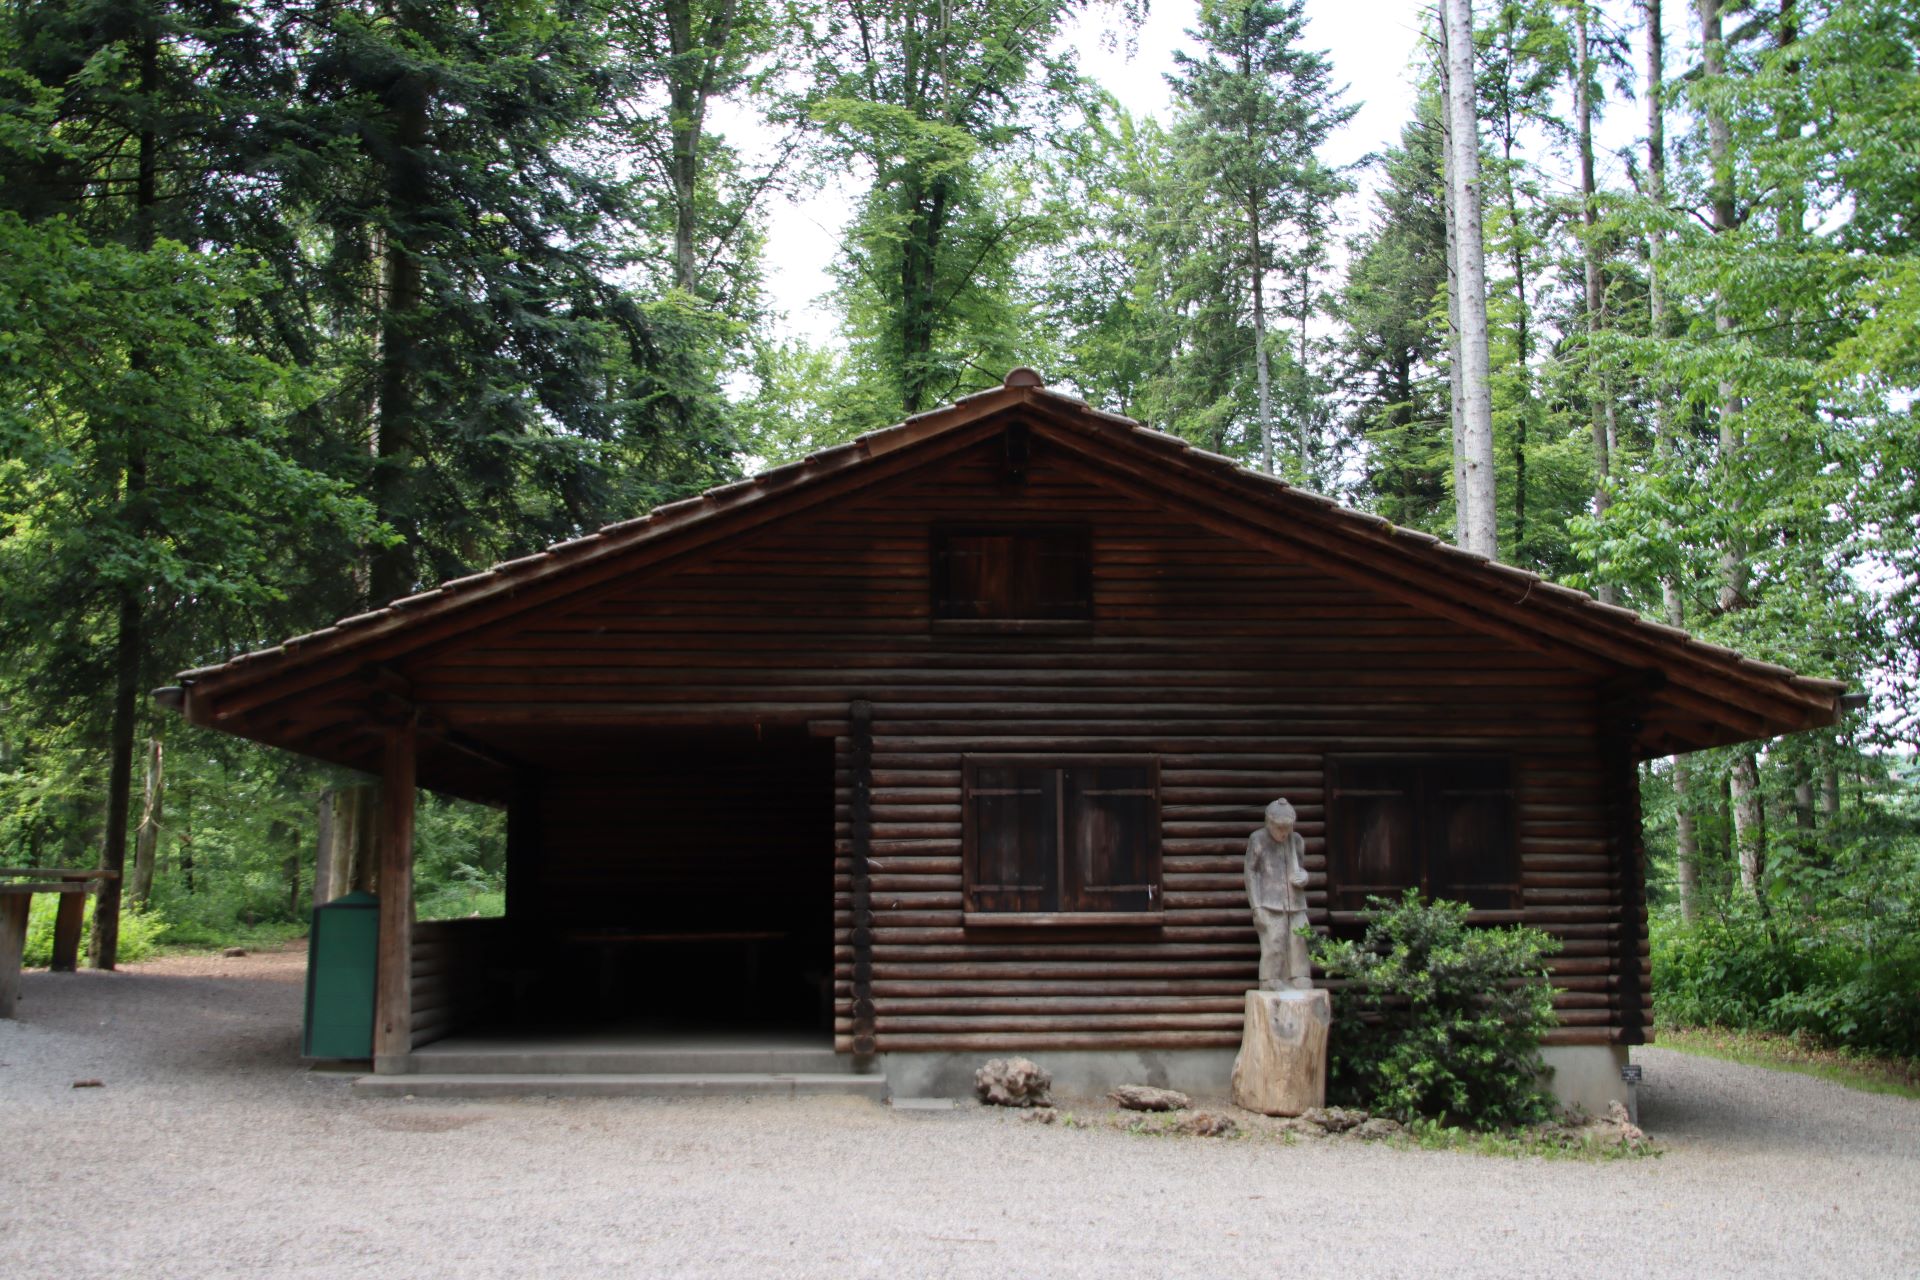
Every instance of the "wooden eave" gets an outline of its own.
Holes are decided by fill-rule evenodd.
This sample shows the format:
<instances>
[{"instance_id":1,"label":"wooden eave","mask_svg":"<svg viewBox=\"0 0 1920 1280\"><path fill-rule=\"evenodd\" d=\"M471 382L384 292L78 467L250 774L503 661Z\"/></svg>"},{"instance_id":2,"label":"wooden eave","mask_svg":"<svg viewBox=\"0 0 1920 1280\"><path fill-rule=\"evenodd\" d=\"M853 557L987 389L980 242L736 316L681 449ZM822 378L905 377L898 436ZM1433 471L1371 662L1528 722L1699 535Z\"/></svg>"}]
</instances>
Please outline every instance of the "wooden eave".
<instances>
[{"instance_id":1,"label":"wooden eave","mask_svg":"<svg viewBox=\"0 0 1920 1280\"><path fill-rule=\"evenodd\" d=\"M783 466L456 580L267 648L181 674L178 707L187 720L358 768L375 758L376 742L365 732L404 713L421 719L449 762L443 789L480 796L498 789L481 775L509 773L517 763L433 721L430 711L412 708L395 664L468 644L628 573L666 570L695 555L930 465L987 438L1017 419L1062 450L1069 465L1252 547L1300 559L1388 597L1523 648L1555 656L1596 679L1638 691L1601 708L1643 759L1837 723L1844 686L1753 660L1538 577L1354 510L1036 384L1018 371L1004 385Z\"/></svg>"}]
</instances>

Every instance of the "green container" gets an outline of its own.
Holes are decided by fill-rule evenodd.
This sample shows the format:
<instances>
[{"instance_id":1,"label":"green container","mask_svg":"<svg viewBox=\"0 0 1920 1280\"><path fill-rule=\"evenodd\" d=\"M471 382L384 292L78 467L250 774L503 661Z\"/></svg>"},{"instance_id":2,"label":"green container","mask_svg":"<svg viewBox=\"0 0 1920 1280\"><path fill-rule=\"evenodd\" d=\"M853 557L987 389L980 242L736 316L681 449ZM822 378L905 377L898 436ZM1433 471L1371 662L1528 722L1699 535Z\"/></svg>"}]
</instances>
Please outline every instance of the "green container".
<instances>
[{"instance_id":1,"label":"green container","mask_svg":"<svg viewBox=\"0 0 1920 1280\"><path fill-rule=\"evenodd\" d=\"M371 1059L374 1027L378 932L378 899L370 893L354 892L313 909L309 945L303 1054L309 1059Z\"/></svg>"}]
</instances>

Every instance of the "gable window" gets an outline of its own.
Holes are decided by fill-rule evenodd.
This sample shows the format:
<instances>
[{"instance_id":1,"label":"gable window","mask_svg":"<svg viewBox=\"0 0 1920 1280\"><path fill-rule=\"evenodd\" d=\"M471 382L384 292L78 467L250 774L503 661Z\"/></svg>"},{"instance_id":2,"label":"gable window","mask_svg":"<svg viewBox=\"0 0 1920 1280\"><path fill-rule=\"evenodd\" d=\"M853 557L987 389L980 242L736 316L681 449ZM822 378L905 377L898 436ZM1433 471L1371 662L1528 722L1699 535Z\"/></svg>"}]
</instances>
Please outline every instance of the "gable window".
<instances>
[{"instance_id":1,"label":"gable window","mask_svg":"<svg viewBox=\"0 0 1920 1280\"><path fill-rule=\"evenodd\" d=\"M1068 760L968 755L963 761L964 905L969 923L1013 922L1024 919L1071 916L1086 924L1110 916L1132 921L1155 919L1162 906L1159 769L1154 757L1090 757Z\"/></svg>"},{"instance_id":2,"label":"gable window","mask_svg":"<svg viewBox=\"0 0 1920 1280\"><path fill-rule=\"evenodd\" d=\"M1092 619L1091 547L1088 529L1077 526L1022 527L939 527L934 530L932 551L933 617L941 628L962 630L1081 629Z\"/></svg>"},{"instance_id":3,"label":"gable window","mask_svg":"<svg viewBox=\"0 0 1920 1280\"><path fill-rule=\"evenodd\" d=\"M1520 891L1510 761L1503 757L1349 757L1329 760L1327 834L1329 908L1338 911L1362 910L1369 895L1396 897L1408 887L1418 887L1428 897L1462 901L1479 910L1506 910L1519 906Z\"/></svg>"}]
</instances>

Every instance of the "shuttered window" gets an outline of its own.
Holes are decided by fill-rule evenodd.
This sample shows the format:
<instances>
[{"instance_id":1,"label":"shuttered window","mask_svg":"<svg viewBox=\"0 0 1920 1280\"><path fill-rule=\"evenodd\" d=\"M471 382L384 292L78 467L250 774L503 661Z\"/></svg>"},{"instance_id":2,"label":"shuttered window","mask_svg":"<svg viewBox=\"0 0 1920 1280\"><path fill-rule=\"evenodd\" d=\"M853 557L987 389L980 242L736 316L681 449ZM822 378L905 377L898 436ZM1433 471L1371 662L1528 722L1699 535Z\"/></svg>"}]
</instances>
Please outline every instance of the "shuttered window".
<instances>
[{"instance_id":1,"label":"shuttered window","mask_svg":"<svg viewBox=\"0 0 1920 1280\"><path fill-rule=\"evenodd\" d=\"M1160 815L1157 759L1093 757L1068 761L972 756L963 762L965 907L968 913L1047 914L1154 913L1161 909Z\"/></svg>"},{"instance_id":2,"label":"shuttered window","mask_svg":"<svg viewBox=\"0 0 1920 1280\"><path fill-rule=\"evenodd\" d=\"M1333 910L1361 910L1371 895L1397 896L1407 887L1418 887L1429 897L1463 901L1482 911L1511 909L1519 905L1518 860L1514 829L1511 761L1503 757L1342 758L1329 761L1327 835L1329 904Z\"/></svg>"},{"instance_id":3,"label":"shuttered window","mask_svg":"<svg viewBox=\"0 0 1920 1280\"><path fill-rule=\"evenodd\" d=\"M1031 528L936 528L933 537L933 617L939 623L984 626L1018 623L1069 625L1092 619L1090 535L1084 527L1050 526Z\"/></svg>"}]
</instances>

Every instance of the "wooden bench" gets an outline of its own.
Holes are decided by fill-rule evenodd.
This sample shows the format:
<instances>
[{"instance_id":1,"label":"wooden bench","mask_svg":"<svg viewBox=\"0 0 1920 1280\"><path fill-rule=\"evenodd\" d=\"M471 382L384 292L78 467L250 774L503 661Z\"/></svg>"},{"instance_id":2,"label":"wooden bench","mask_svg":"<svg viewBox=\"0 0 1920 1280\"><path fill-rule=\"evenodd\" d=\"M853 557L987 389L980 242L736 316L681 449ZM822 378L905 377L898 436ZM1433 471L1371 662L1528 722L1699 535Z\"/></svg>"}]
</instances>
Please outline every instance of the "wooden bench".
<instances>
[{"instance_id":1,"label":"wooden bench","mask_svg":"<svg viewBox=\"0 0 1920 1280\"><path fill-rule=\"evenodd\" d=\"M19 993L21 966L32 898L35 893L59 894L50 971L71 973L77 969L80 940L83 930L85 896L95 892L103 881L118 879L118 873L102 870L43 868L0 868L0 1018L14 1017Z\"/></svg>"}]
</instances>

